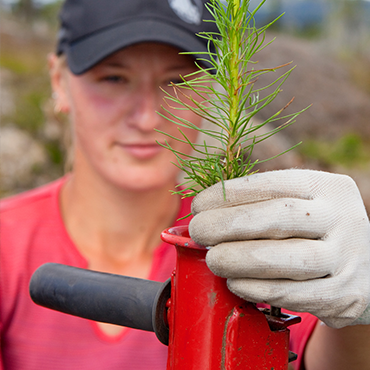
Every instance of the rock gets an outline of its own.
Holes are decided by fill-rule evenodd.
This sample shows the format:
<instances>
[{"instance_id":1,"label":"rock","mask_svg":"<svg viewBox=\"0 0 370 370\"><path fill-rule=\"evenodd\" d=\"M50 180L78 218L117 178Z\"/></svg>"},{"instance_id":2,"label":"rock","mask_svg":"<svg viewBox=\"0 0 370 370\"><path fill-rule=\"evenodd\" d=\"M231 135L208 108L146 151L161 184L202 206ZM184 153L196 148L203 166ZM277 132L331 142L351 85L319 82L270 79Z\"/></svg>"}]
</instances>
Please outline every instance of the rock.
<instances>
[{"instance_id":1,"label":"rock","mask_svg":"<svg viewBox=\"0 0 370 370\"><path fill-rule=\"evenodd\" d=\"M2 117L5 116L9 116L14 113L15 106L14 103L14 98L11 89L10 84L11 86L11 73L5 69L4 68L0 68L0 114Z\"/></svg>"},{"instance_id":2,"label":"rock","mask_svg":"<svg viewBox=\"0 0 370 370\"><path fill-rule=\"evenodd\" d=\"M12 126L0 127L0 137L1 143L0 148L1 168L0 166L1 189L1 194L9 194L16 192L35 186L35 175L40 172L47 162L47 154L41 145L37 142L26 132Z\"/></svg>"},{"instance_id":3,"label":"rock","mask_svg":"<svg viewBox=\"0 0 370 370\"><path fill-rule=\"evenodd\" d=\"M299 141L306 138L336 139L350 132L355 132L370 140L370 95L360 88L352 81L349 69L327 54L320 43L295 38L280 33L274 42L255 56L259 62L254 68L272 68L292 61L292 66L297 66L283 85L283 92L279 93L276 99L260 113L260 118L266 119L283 107L295 96L295 100L285 112L292 113L300 110L312 104L311 108L297 118L297 122L287 129L283 134L293 137L293 141ZM274 73L269 73L261 77L258 82L263 87L281 74L282 69ZM270 40L275 35L269 35ZM289 68L284 68L285 72Z\"/></svg>"}]
</instances>

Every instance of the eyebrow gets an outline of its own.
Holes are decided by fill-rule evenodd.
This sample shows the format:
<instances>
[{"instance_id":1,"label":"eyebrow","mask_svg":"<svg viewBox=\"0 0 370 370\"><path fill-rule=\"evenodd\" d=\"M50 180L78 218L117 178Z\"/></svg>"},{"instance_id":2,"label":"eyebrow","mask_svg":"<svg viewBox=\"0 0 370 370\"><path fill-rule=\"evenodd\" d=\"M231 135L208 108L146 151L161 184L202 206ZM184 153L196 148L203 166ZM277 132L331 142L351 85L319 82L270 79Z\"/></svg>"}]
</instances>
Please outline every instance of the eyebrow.
<instances>
[{"instance_id":1,"label":"eyebrow","mask_svg":"<svg viewBox=\"0 0 370 370\"><path fill-rule=\"evenodd\" d=\"M108 61L104 63L101 64L101 67L112 68L117 68L130 69L130 66L126 64L122 61L115 61L111 60L113 61ZM170 66L167 70L166 68L166 72L175 72L184 69L190 69L193 67L189 65L184 63L180 63L172 66Z\"/></svg>"},{"instance_id":2,"label":"eyebrow","mask_svg":"<svg viewBox=\"0 0 370 370\"><path fill-rule=\"evenodd\" d=\"M123 63L119 61L106 61L101 64L101 66L113 67L124 68L128 68L128 66Z\"/></svg>"},{"instance_id":3,"label":"eyebrow","mask_svg":"<svg viewBox=\"0 0 370 370\"><path fill-rule=\"evenodd\" d=\"M187 68L192 68L193 66L188 64L177 64L179 65L175 65L168 69L171 71L171 70L175 70ZM195 68L195 63L194 65Z\"/></svg>"}]
</instances>

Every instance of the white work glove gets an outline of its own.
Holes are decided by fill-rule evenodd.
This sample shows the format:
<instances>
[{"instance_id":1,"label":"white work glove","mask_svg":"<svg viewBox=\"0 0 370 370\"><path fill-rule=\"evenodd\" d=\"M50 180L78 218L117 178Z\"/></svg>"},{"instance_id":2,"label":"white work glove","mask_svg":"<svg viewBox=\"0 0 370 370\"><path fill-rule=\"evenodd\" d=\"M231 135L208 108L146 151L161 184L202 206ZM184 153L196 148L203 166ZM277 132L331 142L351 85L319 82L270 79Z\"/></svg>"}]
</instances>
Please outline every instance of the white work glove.
<instances>
[{"instance_id":1,"label":"white work glove","mask_svg":"<svg viewBox=\"0 0 370 370\"><path fill-rule=\"evenodd\" d=\"M308 170L284 170L257 174L238 179L225 181L226 201L221 182L203 191L194 198L191 209L195 216L191 222L189 229L192 239L199 244L213 247L208 251L206 260L209 267L216 275L227 278L228 287L232 292L248 301L257 303L261 302L294 311L311 313L333 328L338 328L359 323L370 324L370 312L364 312L370 301L370 225L361 196L353 180L346 176Z\"/></svg>"}]
</instances>

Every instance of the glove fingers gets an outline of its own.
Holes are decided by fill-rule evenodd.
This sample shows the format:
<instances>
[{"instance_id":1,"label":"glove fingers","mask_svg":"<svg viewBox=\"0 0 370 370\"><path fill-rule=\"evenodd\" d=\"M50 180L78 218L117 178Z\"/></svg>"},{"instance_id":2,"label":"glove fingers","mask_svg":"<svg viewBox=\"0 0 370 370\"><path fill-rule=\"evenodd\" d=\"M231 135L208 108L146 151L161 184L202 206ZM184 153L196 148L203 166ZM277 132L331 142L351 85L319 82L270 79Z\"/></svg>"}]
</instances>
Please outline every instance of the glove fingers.
<instances>
[{"instance_id":1,"label":"glove fingers","mask_svg":"<svg viewBox=\"0 0 370 370\"><path fill-rule=\"evenodd\" d=\"M315 201L295 199L285 199L276 199L259 203L214 210L204 211L194 217L189 226L190 235L198 244L210 246L229 241L259 239L282 239L296 237L314 239L323 238L330 227L333 216L326 212L320 201Z\"/></svg>"},{"instance_id":2,"label":"glove fingers","mask_svg":"<svg viewBox=\"0 0 370 370\"><path fill-rule=\"evenodd\" d=\"M362 296L356 296L355 293L350 297L345 293L342 294L338 289L337 283L335 278L328 278L306 281L276 280L242 279L227 279L228 288L235 294L250 302L261 303L266 303L278 307L297 312L308 312L316 316L330 326L339 328L350 324L357 317L361 314L366 306ZM331 289L339 292L335 296L327 293ZM332 315L334 310L337 315Z\"/></svg>"},{"instance_id":3,"label":"glove fingers","mask_svg":"<svg viewBox=\"0 0 370 370\"><path fill-rule=\"evenodd\" d=\"M192 204L192 213L194 214L211 209L229 207L242 204L254 203L277 198L291 198L312 199L310 187L313 178L320 176L320 172L311 172L303 170L285 170L281 171L274 171L262 173L258 173L253 175L224 182L226 197L225 201L223 183L216 184L197 195Z\"/></svg>"},{"instance_id":4,"label":"glove fingers","mask_svg":"<svg viewBox=\"0 0 370 370\"><path fill-rule=\"evenodd\" d=\"M240 278L281 279L304 280L319 278L331 275L337 262L333 256L333 252L329 244L318 240L289 239L285 240L257 240L241 242L225 243L219 245L212 248L207 252L206 261L208 266L212 272L219 276L229 278Z\"/></svg>"},{"instance_id":5,"label":"glove fingers","mask_svg":"<svg viewBox=\"0 0 370 370\"><path fill-rule=\"evenodd\" d=\"M290 310L300 311L303 310L308 312L313 309L324 309L327 305L331 303L327 294L327 286L328 282L321 283L317 280L301 281L294 281L286 279L276 280L264 280L248 278L242 278L238 279L227 279L228 288L235 294L248 301L257 303L261 302ZM322 296L322 299L318 302L311 296L314 291L315 297Z\"/></svg>"}]
</instances>

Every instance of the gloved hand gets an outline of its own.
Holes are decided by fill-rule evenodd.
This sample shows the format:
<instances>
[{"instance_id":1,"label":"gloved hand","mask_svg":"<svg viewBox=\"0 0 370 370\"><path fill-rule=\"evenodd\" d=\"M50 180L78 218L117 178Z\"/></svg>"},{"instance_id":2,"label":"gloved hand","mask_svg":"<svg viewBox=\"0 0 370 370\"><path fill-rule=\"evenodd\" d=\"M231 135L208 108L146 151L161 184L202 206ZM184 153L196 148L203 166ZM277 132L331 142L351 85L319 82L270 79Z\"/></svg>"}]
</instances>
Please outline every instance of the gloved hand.
<instances>
[{"instance_id":1,"label":"gloved hand","mask_svg":"<svg viewBox=\"0 0 370 370\"><path fill-rule=\"evenodd\" d=\"M189 225L190 237L199 244L213 247L208 251L206 260L209 267L215 274L226 278L230 290L246 300L257 303L262 302L294 311L311 313L331 327L338 328L355 323L370 324L369 314L356 322L370 303L370 225L361 196L353 180L346 176L308 170L283 170L252 175L248 177L225 181L226 201L221 182L203 191L194 198L191 209L195 216Z\"/></svg>"}]
</instances>

